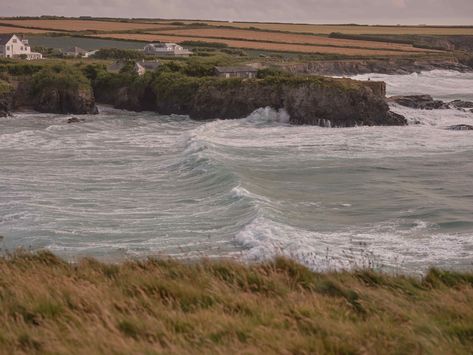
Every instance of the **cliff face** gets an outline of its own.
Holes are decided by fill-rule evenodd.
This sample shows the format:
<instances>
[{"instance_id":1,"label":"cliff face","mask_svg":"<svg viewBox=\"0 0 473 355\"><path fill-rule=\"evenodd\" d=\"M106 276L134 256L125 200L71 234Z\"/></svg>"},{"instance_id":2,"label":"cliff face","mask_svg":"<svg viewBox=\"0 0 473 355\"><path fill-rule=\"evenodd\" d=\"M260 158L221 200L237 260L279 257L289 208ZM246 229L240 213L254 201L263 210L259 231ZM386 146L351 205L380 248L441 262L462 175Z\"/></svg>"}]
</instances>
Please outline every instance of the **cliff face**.
<instances>
[{"instance_id":1,"label":"cliff face","mask_svg":"<svg viewBox=\"0 0 473 355\"><path fill-rule=\"evenodd\" d=\"M65 114L94 114L98 113L93 93L91 89L66 90L62 90L58 88L48 88L39 93L34 99L33 108L39 112Z\"/></svg>"},{"instance_id":2,"label":"cliff face","mask_svg":"<svg viewBox=\"0 0 473 355\"><path fill-rule=\"evenodd\" d=\"M93 92L92 87L88 87L75 88L51 85L46 85L39 88L33 88L31 84L28 80L14 81L15 90L13 96L12 108L16 110L29 109L44 113L69 114L93 114L98 113Z\"/></svg>"},{"instance_id":3,"label":"cliff face","mask_svg":"<svg viewBox=\"0 0 473 355\"><path fill-rule=\"evenodd\" d=\"M268 80L218 80L190 81L184 86L173 83L156 85L140 90L124 87L117 89L114 96L97 93L97 98L106 97L107 103L119 108L132 110L151 109L162 114L183 114L197 120L214 119L231 119L245 117L260 107L271 107L275 109L284 109L289 113L292 123L337 127L349 127L359 125L405 125L406 121L403 117L390 113L384 97L384 83L372 83L373 89L364 83L346 79L318 78L287 78Z\"/></svg>"},{"instance_id":4,"label":"cliff face","mask_svg":"<svg viewBox=\"0 0 473 355\"><path fill-rule=\"evenodd\" d=\"M5 117L9 115L11 111L13 99L13 95L8 92L4 92L6 93L0 93L0 117Z\"/></svg>"}]
</instances>

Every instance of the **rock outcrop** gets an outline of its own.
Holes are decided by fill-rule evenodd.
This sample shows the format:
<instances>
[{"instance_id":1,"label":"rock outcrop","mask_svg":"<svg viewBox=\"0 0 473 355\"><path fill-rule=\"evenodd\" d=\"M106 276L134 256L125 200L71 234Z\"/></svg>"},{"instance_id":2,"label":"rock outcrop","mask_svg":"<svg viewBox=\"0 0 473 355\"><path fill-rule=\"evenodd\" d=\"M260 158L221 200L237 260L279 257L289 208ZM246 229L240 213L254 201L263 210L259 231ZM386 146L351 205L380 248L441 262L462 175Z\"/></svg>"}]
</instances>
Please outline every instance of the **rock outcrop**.
<instances>
[{"instance_id":1,"label":"rock outcrop","mask_svg":"<svg viewBox=\"0 0 473 355\"><path fill-rule=\"evenodd\" d=\"M79 88L66 88L61 86L47 85L38 90L33 90L30 82L25 80L17 81L13 82L14 89L12 108L16 110L29 109L44 113L69 114L94 114L98 113L94 95L91 87Z\"/></svg>"},{"instance_id":2,"label":"rock outcrop","mask_svg":"<svg viewBox=\"0 0 473 355\"><path fill-rule=\"evenodd\" d=\"M436 109L445 109L449 108L448 104L440 100L435 100L429 95L413 95L411 96L395 96L388 98L388 102L392 102L406 107L417 109L431 110Z\"/></svg>"},{"instance_id":3,"label":"rock outcrop","mask_svg":"<svg viewBox=\"0 0 473 355\"><path fill-rule=\"evenodd\" d=\"M0 96L0 117L4 117L9 116L11 112L13 99L13 95L10 93L1 93Z\"/></svg>"},{"instance_id":4,"label":"rock outcrop","mask_svg":"<svg viewBox=\"0 0 473 355\"><path fill-rule=\"evenodd\" d=\"M449 103L449 106L453 108L462 109L473 109L473 102L461 100L454 100Z\"/></svg>"},{"instance_id":5,"label":"rock outcrop","mask_svg":"<svg viewBox=\"0 0 473 355\"><path fill-rule=\"evenodd\" d=\"M9 115L11 111L13 102L13 88L8 83L1 80L0 81L0 117L5 117Z\"/></svg>"},{"instance_id":6,"label":"rock outcrop","mask_svg":"<svg viewBox=\"0 0 473 355\"><path fill-rule=\"evenodd\" d=\"M460 124L459 125L455 125L447 127L448 130L463 131L468 131L473 130L473 126L472 125Z\"/></svg>"},{"instance_id":7,"label":"rock outcrop","mask_svg":"<svg viewBox=\"0 0 473 355\"><path fill-rule=\"evenodd\" d=\"M164 83L138 90L126 87L117 88L114 95L109 89L106 93L96 92L96 98L108 98L105 103L113 105L117 108L132 110L151 109L161 114L178 114L187 115L196 120L219 119L232 119L245 117L255 110L262 107L271 107L275 109L285 109L290 116L290 122L294 124L304 124L331 127L350 127L360 125L404 125L408 123L402 116L391 113L383 95L382 85L378 85L379 89L374 91L362 82L346 79L338 79L317 77L309 78L289 77L291 78L281 78L241 80L223 79L185 80L182 85L175 81L170 84Z\"/></svg>"},{"instance_id":8,"label":"rock outcrop","mask_svg":"<svg viewBox=\"0 0 473 355\"><path fill-rule=\"evenodd\" d=\"M92 90L83 89L81 90L62 90L59 88L48 88L37 94L33 99L33 108L39 112L63 114L95 114L98 112Z\"/></svg>"},{"instance_id":9,"label":"rock outcrop","mask_svg":"<svg viewBox=\"0 0 473 355\"><path fill-rule=\"evenodd\" d=\"M439 100L435 100L429 95L413 95L409 96L394 96L387 98L387 102L399 104L399 105L415 109L431 110L436 109L450 109L467 110L473 108L473 102L460 100L455 100L450 102L446 102Z\"/></svg>"}]
</instances>

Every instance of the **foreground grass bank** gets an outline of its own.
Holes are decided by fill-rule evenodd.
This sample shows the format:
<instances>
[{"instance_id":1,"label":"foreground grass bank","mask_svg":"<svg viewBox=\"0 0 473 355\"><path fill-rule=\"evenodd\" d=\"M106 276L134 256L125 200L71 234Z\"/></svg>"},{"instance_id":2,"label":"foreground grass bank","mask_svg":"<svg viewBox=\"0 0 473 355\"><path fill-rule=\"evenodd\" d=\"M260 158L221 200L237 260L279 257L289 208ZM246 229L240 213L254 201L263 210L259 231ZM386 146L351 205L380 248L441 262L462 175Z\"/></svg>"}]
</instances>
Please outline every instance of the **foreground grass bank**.
<instances>
[{"instance_id":1,"label":"foreground grass bank","mask_svg":"<svg viewBox=\"0 0 473 355\"><path fill-rule=\"evenodd\" d=\"M421 354L467 354L473 349L473 274L461 274L432 270L422 280L399 276L388 276L368 271L347 273L317 274L289 260L279 259L264 264L248 266L226 261L185 264L173 261L152 260L111 265L87 259L73 266L48 253L17 255L0 259L0 352L5 353L190 353L246 353Z\"/></svg>"}]
</instances>

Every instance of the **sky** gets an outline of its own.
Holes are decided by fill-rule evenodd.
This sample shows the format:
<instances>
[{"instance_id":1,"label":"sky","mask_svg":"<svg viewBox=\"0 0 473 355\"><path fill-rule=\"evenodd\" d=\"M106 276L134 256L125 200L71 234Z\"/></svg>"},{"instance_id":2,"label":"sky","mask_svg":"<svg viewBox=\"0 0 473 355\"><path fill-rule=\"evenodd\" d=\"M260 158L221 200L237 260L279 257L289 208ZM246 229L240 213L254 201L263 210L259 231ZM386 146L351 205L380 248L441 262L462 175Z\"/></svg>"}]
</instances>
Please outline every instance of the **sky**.
<instances>
[{"instance_id":1,"label":"sky","mask_svg":"<svg viewBox=\"0 0 473 355\"><path fill-rule=\"evenodd\" d=\"M0 0L0 16L27 16L50 15L66 16L135 17L180 19L198 19L244 21L319 23L397 24L427 24L440 25L444 24L473 25L473 0L241 0L237 1L223 0L13 0Z\"/></svg>"}]
</instances>

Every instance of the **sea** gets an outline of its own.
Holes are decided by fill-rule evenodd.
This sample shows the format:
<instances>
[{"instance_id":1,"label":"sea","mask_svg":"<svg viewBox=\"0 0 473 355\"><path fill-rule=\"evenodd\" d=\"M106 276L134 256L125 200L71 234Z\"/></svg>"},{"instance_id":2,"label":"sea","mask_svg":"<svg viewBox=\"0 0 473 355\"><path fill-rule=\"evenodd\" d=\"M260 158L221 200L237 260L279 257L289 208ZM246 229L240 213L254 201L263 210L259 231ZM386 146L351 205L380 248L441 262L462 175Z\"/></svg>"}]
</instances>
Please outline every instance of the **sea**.
<instances>
[{"instance_id":1,"label":"sea","mask_svg":"<svg viewBox=\"0 0 473 355\"><path fill-rule=\"evenodd\" d=\"M4 254L18 250L48 250L73 262L85 256L110 262L147 257L168 257L190 260L198 258L230 258L247 262L264 261L281 255L292 258L317 271L371 268L397 273L416 274L435 267L457 270L473 270L473 131L454 131L445 129L450 125L473 124L473 113L467 110L418 110L392 105L391 110L406 116L410 125L403 127L375 127L329 128L290 125L288 113L262 107L248 116L233 120L194 121L185 116L163 116L152 112L134 113L101 106L99 115L83 116L84 122L68 124L69 115L21 113L0 120L0 236L0 249ZM473 101L473 74L438 70L408 75L361 75L354 79L386 80L389 95L427 94L446 101L460 99Z\"/></svg>"}]
</instances>

